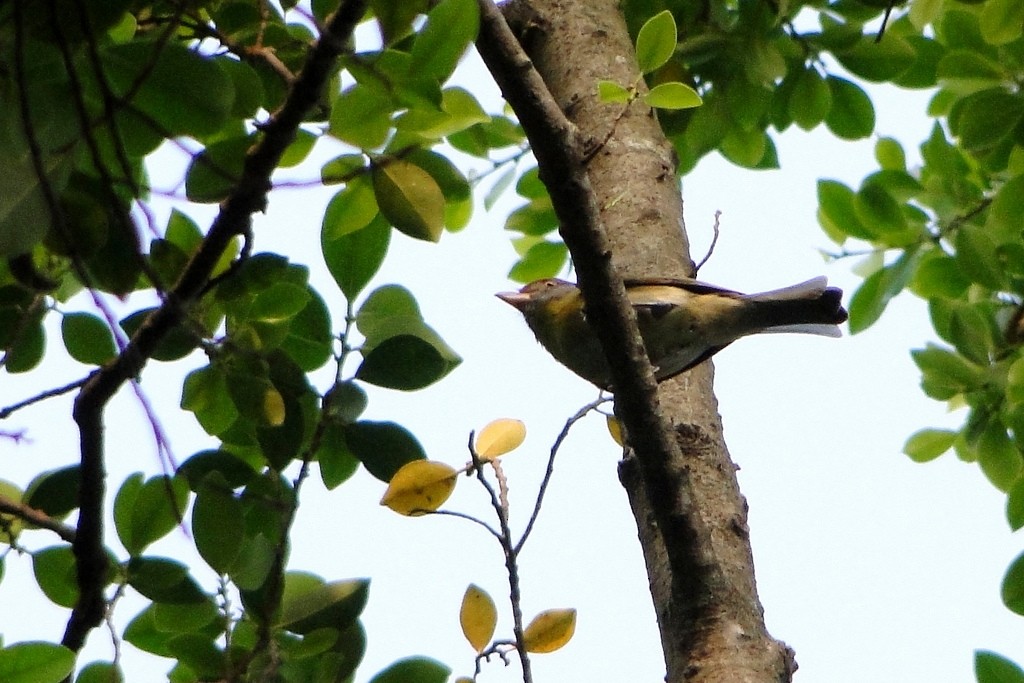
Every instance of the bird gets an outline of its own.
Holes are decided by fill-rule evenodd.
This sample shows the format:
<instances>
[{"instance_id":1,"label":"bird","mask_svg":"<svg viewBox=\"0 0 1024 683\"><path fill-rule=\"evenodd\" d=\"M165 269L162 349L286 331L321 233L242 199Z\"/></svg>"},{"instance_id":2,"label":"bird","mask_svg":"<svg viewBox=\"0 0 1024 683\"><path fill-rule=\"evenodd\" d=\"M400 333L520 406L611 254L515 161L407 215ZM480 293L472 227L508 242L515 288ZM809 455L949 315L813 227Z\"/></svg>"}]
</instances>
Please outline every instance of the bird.
<instances>
[{"instance_id":1,"label":"bird","mask_svg":"<svg viewBox=\"0 0 1024 683\"><path fill-rule=\"evenodd\" d=\"M640 332L657 380L661 382L693 368L740 337L765 332L797 332L840 338L839 325L849 317L842 305L842 290L828 286L826 277L818 277L789 287L753 294L744 294L692 279L655 277L625 281L627 296L635 311ZM602 389L612 389L610 371L601 345L587 320L585 303L581 292L575 284L558 278L545 278L527 284L517 291L496 293L497 297L519 310L541 344L555 359L581 377Z\"/></svg>"}]
</instances>

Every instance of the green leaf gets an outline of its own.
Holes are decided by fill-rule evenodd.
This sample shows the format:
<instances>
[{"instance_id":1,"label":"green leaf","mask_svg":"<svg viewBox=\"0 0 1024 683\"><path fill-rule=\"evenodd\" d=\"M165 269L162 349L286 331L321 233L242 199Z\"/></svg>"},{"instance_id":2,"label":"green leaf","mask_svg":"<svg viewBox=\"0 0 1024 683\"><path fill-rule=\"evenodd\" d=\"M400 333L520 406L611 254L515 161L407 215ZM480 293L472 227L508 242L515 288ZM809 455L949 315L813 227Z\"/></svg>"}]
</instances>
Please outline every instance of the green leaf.
<instances>
[{"instance_id":1,"label":"green leaf","mask_svg":"<svg viewBox=\"0 0 1024 683\"><path fill-rule=\"evenodd\" d=\"M875 148L875 157L882 169L886 170L905 171L907 162L905 153L901 144L898 140L890 137L880 137L876 143Z\"/></svg>"},{"instance_id":2,"label":"green leaf","mask_svg":"<svg viewBox=\"0 0 1024 683\"><path fill-rule=\"evenodd\" d=\"M148 545L169 533L179 522L182 517L188 497L187 481L179 477L156 476L144 482L142 473L136 473L127 478L118 491L114 503L114 520L118 536L127 551L134 556L140 554Z\"/></svg>"},{"instance_id":3,"label":"green leaf","mask_svg":"<svg viewBox=\"0 0 1024 683\"><path fill-rule=\"evenodd\" d=\"M246 135L220 140L209 145L199 154L193 157L186 174L185 185L186 196L191 201L199 203L215 203L225 199L235 186L241 176L246 154L254 143L253 137Z\"/></svg>"},{"instance_id":4,"label":"green leaf","mask_svg":"<svg viewBox=\"0 0 1024 683\"><path fill-rule=\"evenodd\" d=\"M975 651L974 669L977 683L1024 683L1024 670L1019 666L1010 660L993 652L980 650Z\"/></svg>"},{"instance_id":5,"label":"green leaf","mask_svg":"<svg viewBox=\"0 0 1024 683\"><path fill-rule=\"evenodd\" d=\"M649 73L657 69L669 61L673 55L677 44L677 29L674 17L669 10L664 10L647 20L641 28L637 36L636 45L636 57L641 73Z\"/></svg>"},{"instance_id":6,"label":"green leaf","mask_svg":"<svg viewBox=\"0 0 1024 683\"><path fill-rule=\"evenodd\" d=\"M412 47L409 72L421 77L429 77L441 82L446 81L454 70L456 65L470 43L476 39L479 26L479 9L475 0L443 0L428 12L426 24L417 35Z\"/></svg>"},{"instance_id":7,"label":"green leaf","mask_svg":"<svg viewBox=\"0 0 1024 683\"><path fill-rule=\"evenodd\" d=\"M333 339L330 316L327 306L319 294L311 288L307 288L308 302L304 308L291 319L287 336L280 347L304 372L310 372L323 366L332 355Z\"/></svg>"},{"instance_id":8,"label":"green leaf","mask_svg":"<svg viewBox=\"0 0 1024 683\"><path fill-rule=\"evenodd\" d=\"M906 40L892 32L887 32L883 40L877 43L869 38L863 38L851 48L835 52L835 56L848 71L869 81L876 82L890 81L895 79L911 67L917 54Z\"/></svg>"},{"instance_id":9,"label":"green leaf","mask_svg":"<svg viewBox=\"0 0 1024 683\"><path fill-rule=\"evenodd\" d=\"M343 381L335 384L324 397L323 404L323 410L331 421L343 424L350 424L356 421L366 409L368 402L366 393L359 385L352 381Z\"/></svg>"},{"instance_id":10,"label":"green leaf","mask_svg":"<svg viewBox=\"0 0 1024 683\"><path fill-rule=\"evenodd\" d=\"M347 580L324 583L318 577L290 572L286 577L279 624L290 631L304 635L321 628L332 628L342 631L349 627L362 612L368 599L369 580L363 579Z\"/></svg>"},{"instance_id":11,"label":"green leaf","mask_svg":"<svg viewBox=\"0 0 1024 683\"><path fill-rule=\"evenodd\" d=\"M59 683L74 670L75 653L63 646L44 642L24 642L10 645L0 650L0 679L6 683Z\"/></svg>"},{"instance_id":12,"label":"green leaf","mask_svg":"<svg viewBox=\"0 0 1024 683\"><path fill-rule=\"evenodd\" d=\"M1024 174L1014 176L1005 182L997 191L990 205L986 221L986 229L993 234L1000 235L1013 235L1015 231L1020 230L1020 220L1024 213Z\"/></svg>"},{"instance_id":13,"label":"green leaf","mask_svg":"<svg viewBox=\"0 0 1024 683\"><path fill-rule=\"evenodd\" d=\"M193 633L185 633L176 636L168 641L167 646L170 654L202 681L224 680L225 669L227 662L224 652L214 643L212 638Z\"/></svg>"},{"instance_id":14,"label":"green leaf","mask_svg":"<svg viewBox=\"0 0 1024 683\"><path fill-rule=\"evenodd\" d=\"M666 82L656 86L644 95L643 99L650 107L674 110L692 108L702 105L702 100L699 94L692 88L680 82Z\"/></svg>"},{"instance_id":15,"label":"green leaf","mask_svg":"<svg viewBox=\"0 0 1024 683\"><path fill-rule=\"evenodd\" d=\"M307 287L285 282L277 282L260 292L254 299L249 310L249 319L272 324L288 321L293 318L306 307L309 301L309 292Z\"/></svg>"},{"instance_id":16,"label":"green leaf","mask_svg":"<svg viewBox=\"0 0 1024 683\"><path fill-rule=\"evenodd\" d=\"M0 514L0 543L11 544L16 540L24 527L24 523L22 519L12 514ZM14 502L22 502L24 501L21 489L16 485L8 481L0 479L0 494ZM3 565L2 558L0 558L0 580L3 576Z\"/></svg>"},{"instance_id":17,"label":"green leaf","mask_svg":"<svg viewBox=\"0 0 1024 683\"><path fill-rule=\"evenodd\" d=\"M339 423L331 423L326 426L324 433L314 457L318 463L322 482L328 490L332 490L351 477L358 469L359 461L349 449L344 437L344 425Z\"/></svg>"},{"instance_id":18,"label":"green leaf","mask_svg":"<svg viewBox=\"0 0 1024 683\"><path fill-rule=\"evenodd\" d=\"M254 468L248 462L225 450L207 450L196 453L179 466L177 474L185 478L193 491L198 490L206 476L214 471L226 480L228 486L233 489L248 484L256 475Z\"/></svg>"},{"instance_id":19,"label":"green leaf","mask_svg":"<svg viewBox=\"0 0 1024 683\"><path fill-rule=\"evenodd\" d=\"M357 85L342 92L332 103L329 132L333 137L361 149L372 149L380 147L386 142L392 128L391 116L395 106L387 96L373 88Z\"/></svg>"},{"instance_id":20,"label":"green leaf","mask_svg":"<svg viewBox=\"0 0 1024 683\"><path fill-rule=\"evenodd\" d=\"M982 384L985 379L982 369L953 352L930 343L926 348L912 351L911 356L922 372L929 392L942 392L942 397L936 393L928 393L933 397L945 400L959 393L973 389Z\"/></svg>"},{"instance_id":21,"label":"green leaf","mask_svg":"<svg viewBox=\"0 0 1024 683\"><path fill-rule=\"evenodd\" d=\"M324 260L332 276L347 299L351 302L359 295L379 269L387 252L390 241L391 228L383 216L378 216L370 225L358 231L333 239L327 236L326 231L321 233L321 247Z\"/></svg>"},{"instance_id":22,"label":"green leaf","mask_svg":"<svg viewBox=\"0 0 1024 683\"><path fill-rule=\"evenodd\" d=\"M811 130L824 120L832 106L832 96L830 87L815 68L808 68L798 77L790 94L789 105L789 113L793 121L804 130Z\"/></svg>"},{"instance_id":23,"label":"green leaf","mask_svg":"<svg viewBox=\"0 0 1024 683\"><path fill-rule=\"evenodd\" d=\"M70 356L81 363L92 365L102 365L115 357L117 353L112 333L106 323L98 317L88 313L66 313L62 319L61 330L63 340Z\"/></svg>"},{"instance_id":24,"label":"green leaf","mask_svg":"<svg viewBox=\"0 0 1024 683\"><path fill-rule=\"evenodd\" d=\"M492 210L499 199L511 186L515 179L517 174L517 168L511 167L501 174L488 191L484 198L484 206L487 211Z\"/></svg>"},{"instance_id":25,"label":"green leaf","mask_svg":"<svg viewBox=\"0 0 1024 683\"><path fill-rule=\"evenodd\" d=\"M826 80L831 96L831 105L824 119L827 127L839 138L849 140L865 138L873 132L875 123L875 112L870 97L857 85L845 79L828 74Z\"/></svg>"},{"instance_id":26,"label":"green leaf","mask_svg":"<svg viewBox=\"0 0 1024 683\"><path fill-rule=\"evenodd\" d=\"M970 281L958 265L956 259L938 250L931 250L922 260L913 276L913 282L911 288L915 294L923 298L944 297L950 299L961 297L971 285Z\"/></svg>"},{"instance_id":27,"label":"green leaf","mask_svg":"<svg viewBox=\"0 0 1024 683\"><path fill-rule=\"evenodd\" d=\"M445 345L439 347L419 336L408 334L400 334L389 338L376 345L366 356L357 371L355 377L360 380L383 387L408 391L421 389L439 380L451 371L462 360Z\"/></svg>"},{"instance_id":28,"label":"green leaf","mask_svg":"<svg viewBox=\"0 0 1024 683\"><path fill-rule=\"evenodd\" d=\"M194 412L196 419L207 433L213 436L219 435L232 426L239 415L228 389L228 381L223 369L215 365L203 367L190 372L184 380L180 408Z\"/></svg>"},{"instance_id":29,"label":"green leaf","mask_svg":"<svg viewBox=\"0 0 1024 683\"><path fill-rule=\"evenodd\" d=\"M78 463L67 467L43 472L37 475L27 486L22 500L29 506L41 511L56 519L62 519L78 507L81 467Z\"/></svg>"},{"instance_id":30,"label":"green leaf","mask_svg":"<svg viewBox=\"0 0 1024 683\"><path fill-rule=\"evenodd\" d=\"M819 207L818 218L823 228L830 234L837 234L844 237L848 236L871 241L875 236L875 232L871 231L859 221L854 207L855 193L845 184L832 180L822 179L817 182L817 192Z\"/></svg>"},{"instance_id":31,"label":"green leaf","mask_svg":"<svg viewBox=\"0 0 1024 683\"><path fill-rule=\"evenodd\" d=\"M922 429L911 436L904 445L903 452L915 462L922 463L936 459L951 448L958 433L952 430L930 429Z\"/></svg>"},{"instance_id":32,"label":"green leaf","mask_svg":"<svg viewBox=\"0 0 1024 683\"><path fill-rule=\"evenodd\" d=\"M886 190L880 183L869 183L860 189L854 197L854 209L861 225L868 225L873 232L885 233L898 232L907 227L901 206Z\"/></svg>"},{"instance_id":33,"label":"green leaf","mask_svg":"<svg viewBox=\"0 0 1024 683\"><path fill-rule=\"evenodd\" d=\"M197 492L192 512L192 528L196 548L207 564L219 574L226 574L238 557L245 532L242 505L235 497L226 479L216 471L206 477Z\"/></svg>"},{"instance_id":34,"label":"green leaf","mask_svg":"<svg viewBox=\"0 0 1024 683\"><path fill-rule=\"evenodd\" d=\"M508 274L509 279L525 284L543 278L553 277L565 267L568 259L568 250L563 242L555 242L541 241L532 245L515 265L510 270Z\"/></svg>"},{"instance_id":35,"label":"green leaf","mask_svg":"<svg viewBox=\"0 0 1024 683\"><path fill-rule=\"evenodd\" d=\"M422 318L418 304L410 291L399 285L384 285L374 290L365 300L356 315L356 325L371 346L411 327L416 328L422 326Z\"/></svg>"},{"instance_id":36,"label":"green leaf","mask_svg":"<svg viewBox=\"0 0 1024 683\"><path fill-rule=\"evenodd\" d=\"M285 150L279 163L279 168L288 168L296 166L303 162L307 157L313 148L319 137L319 136L307 130L299 129L294 140Z\"/></svg>"},{"instance_id":37,"label":"green leaf","mask_svg":"<svg viewBox=\"0 0 1024 683\"><path fill-rule=\"evenodd\" d=\"M625 104L629 102L632 96L632 91L616 82L608 80L600 80L598 83L598 93L600 102L611 103Z\"/></svg>"},{"instance_id":38,"label":"green leaf","mask_svg":"<svg viewBox=\"0 0 1024 683\"><path fill-rule=\"evenodd\" d=\"M346 427L344 433L346 442L354 456L360 460L370 474L382 481L387 482L406 463L426 457L418 441L408 430L393 422L359 421Z\"/></svg>"},{"instance_id":39,"label":"green leaf","mask_svg":"<svg viewBox=\"0 0 1024 683\"><path fill-rule=\"evenodd\" d=\"M226 123L230 115L235 95L232 81L221 68L218 60L173 41L159 40L137 40L124 44L105 45L103 56L105 75L113 87L115 96L120 97L131 94L130 104L155 121L169 136L192 135L200 137L214 133Z\"/></svg>"},{"instance_id":40,"label":"green leaf","mask_svg":"<svg viewBox=\"0 0 1024 683\"><path fill-rule=\"evenodd\" d=\"M983 472L994 486L1004 492L1008 491L1019 478L1024 467L1024 462L1020 453L1013 443L1002 424L997 421L992 421L982 434L978 447L979 456L978 460Z\"/></svg>"},{"instance_id":41,"label":"green leaf","mask_svg":"<svg viewBox=\"0 0 1024 683\"><path fill-rule=\"evenodd\" d=\"M361 154L343 154L325 163L321 169L321 179L324 184L350 183L366 174L365 157Z\"/></svg>"},{"instance_id":42,"label":"green leaf","mask_svg":"<svg viewBox=\"0 0 1024 683\"><path fill-rule=\"evenodd\" d=\"M36 581L42 591L51 602L66 608L72 608L77 602L79 595L76 571L76 561L70 545L62 545L47 548L36 551L32 554L33 570Z\"/></svg>"},{"instance_id":43,"label":"green leaf","mask_svg":"<svg viewBox=\"0 0 1024 683\"><path fill-rule=\"evenodd\" d=\"M29 371L36 367L42 359L45 351L46 336L42 323L43 311L14 316L20 332L13 341L13 345L6 349L6 353L3 357L4 367L8 373L15 374Z\"/></svg>"},{"instance_id":44,"label":"green leaf","mask_svg":"<svg viewBox=\"0 0 1024 683\"><path fill-rule=\"evenodd\" d=\"M1002 600L1007 607L1016 614L1024 615L1024 554L1017 557L1011 564L1004 577L1001 589Z\"/></svg>"},{"instance_id":45,"label":"green leaf","mask_svg":"<svg viewBox=\"0 0 1024 683\"><path fill-rule=\"evenodd\" d=\"M394 159L382 164L375 165L372 174L374 192L380 211L395 228L413 238L435 242L439 240L444 227L445 209L445 198L439 186L432 176L417 165L401 159Z\"/></svg>"},{"instance_id":46,"label":"green leaf","mask_svg":"<svg viewBox=\"0 0 1024 683\"><path fill-rule=\"evenodd\" d=\"M986 88L996 87L1003 83L1007 75L999 63L992 61L977 51L965 49L952 49L947 52L938 63L936 69L936 75L942 85L958 93L968 93Z\"/></svg>"},{"instance_id":47,"label":"green leaf","mask_svg":"<svg viewBox=\"0 0 1024 683\"><path fill-rule=\"evenodd\" d=\"M908 15L912 25L920 31L926 26L934 22L941 15L944 0L915 0L909 7Z\"/></svg>"},{"instance_id":48,"label":"green leaf","mask_svg":"<svg viewBox=\"0 0 1024 683\"><path fill-rule=\"evenodd\" d=\"M987 0L982 7L979 25L982 35L986 42L992 45L1004 45L1012 42L1021 36L1024 31L1024 4L1016 0Z\"/></svg>"},{"instance_id":49,"label":"green leaf","mask_svg":"<svg viewBox=\"0 0 1024 683\"><path fill-rule=\"evenodd\" d=\"M189 326L178 325L171 328L167 334L162 338L152 356L155 360L164 361L178 360L188 355L197 347L200 340ZM120 321L121 329L131 338L156 309L155 307L136 311Z\"/></svg>"},{"instance_id":50,"label":"green leaf","mask_svg":"<svg viewBox=\"0 0 1024 683\"><path fill-rule=\"evenodd\" d=\"M1010 526L1013 531L1017 531L1024 526L1024 477L1016 482L1007 494L1006 513L1007 519Z\"/></svg>"},{"instance_id":51,"label":"green leaf","mask_svg":"<svg viewBox=\"0 0 1024 683\"><path fill-rule=\"evenodd\" d=\"M542 198L535 199L511 212L506 219L505 226L506 230L516 231L535 236L545 235L557 229L558 225L558 220L550 200L546 195Z\"/></svg>"},{"instance_id":52,"label":"green leaf","mask_svg":"<svg viewBox=\"0 0 1024 683\"><path fill-rule=\"evenodd\" d=\"M956 126L954 132L959 136L962 147L968 151L979 152L991 148L1010 136L1024 117L1024 99L1017 95L1013 95L1000 88L993 88L972 94L959 101L956 106Z\"/></svg>"},{"instance_id":53,"label":"green leaf","mask_svg":"<svg viewBox=\"0 0 1024 683\"><path fill-rule=\"evenodd\" d=\"M1000 290L1004 287L1005 276L1001 269L996 250L996 244L985 229L979 226L967 224L960 228L955 235L954 242L956 249L956 260L961 269L972 281L994 290Z\"/></svg>"},{"instance_id":54,"label":"green leaf","mask_svg":"<svg viewBox=\"0 0 1024 683\"><path fill-rule=\"evenodd\" d=\"M167 643L174 634L157 627L155 618L156 612L156 605L151 604L132 619L125 628L123 636L125 641L131 644L140 650L164 657L170 657L171 654L167 647Z\"/></svg>"},{"instance_id":55,"label":"green leaf","mask_svg":"<svg viewBox=\"0 0 1024 683\"><path fill-rule=\"evenodd\" d=\"M866 329L880 317L891 299L903 290L914 271L917 260L917 252L907 250L896 262L877 271L867 278L854 294L849 304L849 327L852 335Z\"/></svg>"},{"instance_id":56,"label":"green leaf","mask_svg":"<svg viewBox=\"0 0 1024 683\"><path fill-rule=\"evenodd\" d=\"M746 168L755 168L759 166L769 149L770 138L760 129L746 131L736 127L732 127L721 141L720 150L723 156L733 163Z\"/></svg>"},{"instance_id":57,"label":"green leaf","mask_svg":"<svg viewBox=\"0 0 1024 683\"><path fill-rule=\"evenodd\" d=\"M359 176L349 181L346 186L333 197L325 210L322 225L322 235L324 239L334 240L369 226L379 213L373 187L366 176Z\"/></svg>"},{"instance_id":58,"label":"green leaf","mask_svg":"<svg viewBox=\"0 0 1024 683\"><path fill-rule=\"evenodd\" d=\"M92 662L81 669L75 679L75 683L124 683L124 675L120 667L113 663L101 662Z\"/></svg>"},{"instance_id":59,"label":"green leaf","mask_svg":"<svg viewBox=\"0 0 1024 683\"><path fill-rule=\"evenodd\" d=\"M144 596L155 602L178 604L200 603L209 600L191 576L187 566L175 560L155 557L135 557L129 561L126 568L128 583Z\"/></svg>"},{"instance_id":60,"label":"green leaf","mask_svg":"<svg viewBox=\"0 0 1024 683\"><path fill-rule=\"evenodd\" d=\"M425 657L411 657L397 662L377 674L371 679L369 683L446 683L452 670L438 661Z\"/></svg>"},{"instance_id":61,"label":"green leaf","mask_svg":"<svg viewBox=\"0 0 1024 683\"><path fill-rule=\"evenodd\" d=\"M953 307L949 323L949 337L959 353L973 362L983 365L988 363L994 347L997 325L991 314L982 310L982 306L974 304L965 304Z\"/></svg>"}]
</instances>

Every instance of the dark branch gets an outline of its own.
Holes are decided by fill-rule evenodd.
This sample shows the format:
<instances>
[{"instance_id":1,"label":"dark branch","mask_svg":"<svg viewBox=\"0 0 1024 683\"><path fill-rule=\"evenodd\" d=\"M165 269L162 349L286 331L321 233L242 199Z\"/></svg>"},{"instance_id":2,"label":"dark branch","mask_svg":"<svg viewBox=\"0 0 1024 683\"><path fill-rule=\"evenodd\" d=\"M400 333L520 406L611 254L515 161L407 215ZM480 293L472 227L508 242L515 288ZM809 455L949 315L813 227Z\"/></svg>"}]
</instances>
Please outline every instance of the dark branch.
<instances>
[{"instance_id":1,"label":"dark branch","mask_svg":"<svg viewBox=\"0 0 1024 683\"><path fill-rule=\"evenodd\" d=\"M103 544L104 458L103 412L110 399L125 382L138 375L162 339L183 320L189 306L200 297L220 257L235 236L249 233L252 214L265 208L272 174L306 114L316 103L334 71L337 60L365 9L365 0L348 0L328 20L319 41L311 49L306 62L283 105L263 128L263 135L247 156L241 178L222 206L202 245L162 304L144 323L116 359L89 378L75 402L74 418L79 427L82 469L78 532L73 548L77 563L80 598L73 611L62 644L76 651L81 648L89 631L101 623L104 613L103 588L107 567Z\"/></svg>"}]
</instances>

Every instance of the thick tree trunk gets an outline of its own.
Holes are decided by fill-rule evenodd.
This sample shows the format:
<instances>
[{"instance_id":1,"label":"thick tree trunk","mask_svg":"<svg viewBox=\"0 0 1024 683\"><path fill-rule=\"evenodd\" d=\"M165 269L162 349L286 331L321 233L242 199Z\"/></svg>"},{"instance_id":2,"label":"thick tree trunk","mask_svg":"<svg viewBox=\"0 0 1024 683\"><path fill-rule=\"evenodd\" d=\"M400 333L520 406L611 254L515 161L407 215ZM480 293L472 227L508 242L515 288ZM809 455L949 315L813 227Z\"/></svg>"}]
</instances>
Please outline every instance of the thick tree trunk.
<instances>
[{"instance_id":1,"label":"thick tree trunk","mask_svg":"<svg viewBox=\"0 0 1024 683\"><path fill-rule=\"evenodd\" d=\"M725 444L712 386L713 372L710 362L661 385L657 392L664 424L671 424L680 457L660 465L679 486L668 497L650 494L651 479L634 456L623 461L619 474L631 502L645 556L665 654L668 681L787 682L795 666L790 650L767 634L756 589L746 522L746 509ZM694 274L685 233L673 151L651 110L638 101L627 108L598 101L597 81L607 79L628 86L639 78L632 44L616 0L516 0L503 6L505 16L560 109L597 151L585 164L585 173L607 235L612 262L623 278L689 276ZM685 526L666 523L670 519L685 519ZM686 562L673 561L682 551L687 554ZM673 510L658 510L668 501ZM532 126L523 120L529 136Z\"/></svg>"}]
</instances>

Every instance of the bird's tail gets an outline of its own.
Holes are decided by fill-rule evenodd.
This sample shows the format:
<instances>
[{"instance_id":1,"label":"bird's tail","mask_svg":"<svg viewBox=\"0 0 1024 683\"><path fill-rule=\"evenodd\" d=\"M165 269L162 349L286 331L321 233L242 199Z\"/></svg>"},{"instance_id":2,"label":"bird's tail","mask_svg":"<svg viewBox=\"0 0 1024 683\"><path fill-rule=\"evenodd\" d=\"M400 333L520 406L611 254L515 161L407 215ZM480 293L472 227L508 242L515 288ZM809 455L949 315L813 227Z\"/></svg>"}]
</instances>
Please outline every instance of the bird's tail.
<instances>
[{"instance_id":1,"label":"bird's tail","mask_svg":"<svg viewBox=\"0 0 1024 683\"><path fill-rule=\"evenodd\" d=\"M744 300L757 304L753 309L759 318L764 332L794 332L815 334L833 337L842 336L838 326L848 318L847 312L842 306L842 292L839 288L828 287L826 277L819 277L785 288L744 296Z\"/></svg>"}]
</instances>

